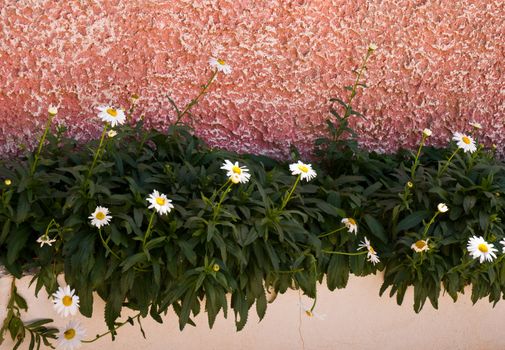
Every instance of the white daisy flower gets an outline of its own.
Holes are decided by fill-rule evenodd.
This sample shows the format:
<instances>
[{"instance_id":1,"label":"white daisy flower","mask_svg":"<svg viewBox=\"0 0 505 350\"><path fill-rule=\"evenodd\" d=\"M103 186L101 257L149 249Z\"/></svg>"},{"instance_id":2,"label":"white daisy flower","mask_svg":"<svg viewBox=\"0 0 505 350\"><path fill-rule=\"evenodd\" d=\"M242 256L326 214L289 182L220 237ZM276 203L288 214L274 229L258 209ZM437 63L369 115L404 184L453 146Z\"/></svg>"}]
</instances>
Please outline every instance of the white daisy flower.
<instances>
[{"instance_id":1,"label":"white daisy flower","mask_svg":"<svg viewBox=\"0 0 505 350\"><path fill-rule=\"evenodd\" d=\"M44 234L38 238L36 242L39 243L40 243L40 247L43 247L46 243L48 246L52 246L52 243L56 242L56 239L50 239L48 235Z\"/></svg>"},{"instance_id":2,"label":"white daisy flower","mask_svg":"<svg viewBox=\"0 0 505 350\"><path fill-rule=\"evenodd\" d=\"M502 248L502 253L505 253L505 238L503 239L499 242L503 247Z\"/></svg>"},{"instance_id":3,"label":"white daisy flower","mask_svg":"<svg viewBox=\"0 0 505 350\"><path fill-rule=\"evenodd\" d=\"M97 227L97 228L101 228L103 226L108 225L110 220L113 217L107 214L109 214L109 210L105 207L97 206L94 212L89 217L90 221L91 219L91 224Z\"/></svg>"},{"instance_id":4,"label":"white daisy flower","mask_svg":"<svg viewBox=\"0 0 505 350\"><path fill-rule=\"evenodd\" d=\"M64 350L73 350L79 348L82 344L81 342L85 335L85 330L77 320L71 320L64 328L60 329L57 338L57 348L60 348Z\"/></svg>"},{"instance_id":5,"label":"white daisy flower","mask_svg":"<svg viewBox=\"0 0 505 350\"><path fill-rule=\"evenodd\" d=\"M423 131L423 135L426 137L430 137L432 135L432 131L430 129L426 128Z\"/></svg>"},{"instance_id":6,"label":"white daisy flower","mask_svg":"<svg viewBox=\"0 0 505 350\"><path fill-rule=\"evenodd\" d=\"M457 132L453 134L453 140L456 142L458 147L464 150L465 153L468 152L472 153L476 151L477 148L475 142L472 138L473 137Z\"/></svg>"},{"instance_id":7,"label":"white daisy flower","mask_svg":"<svg viewBox=\"0 0 505 350\"><path fill-rule=\"evenodd\" d=\"M368 252L367 255L368 261L373 263L375 266L375 264L380 262L380 260L377 254L371 245L369 240L365 237L364 236L364 241L359 244L359 246L358 250L360 250L364 248L366 248Z\"/></svg>"},{"instance_id":8,"label":"white daisy flower","mask_svg":"<svg viewBox=\"0 0 505 350\"><path fill-rule=\"evenodd\" d=\"M159 193L157 190L154 190L152 194L151 193L147 199L147 200L150 204L148 208L150 209L154 208L158 213L162 215L170 212L174 207L171 203L172 201L165 196L167 195Z\"/></svg>"},{"instance_id":9,"label":"white daisy flower","mask_svg":"<svg viewBox=\"0 0 505 350\"><path fill-rule=\"evenodd\" d=\"M468 124L470 125L476 129L482 129L482 125L480 123L473 121Z\"/></svg>"},{"instance_id":10,"label":"white daisy flower","mask_svg":"<svg viewBox=\"0 0 505 350\"><path fill-rule=\"evenodd\" d=\"M347 228L349 233L352 233L357 234L358 229L356 221L352 218L345 218L341 220L341 224L342 222Z\"/></svg>"},{"instance_id":11,"label":"white daisy flower","mask_svg":"<svg viewBox=\"0 0 505 350\"><path fill-rule=\"evenodd\" d=\"M225 160L225 161L220 169L226 170L227 172L227 176L230 177L230 178L233 183L238 183L234 181L237 181L241 183L246 183L249 181L251 174L250 176L248 168L243 166L241 167L238 162L233 163L228 160Z\"/></svg>"},{"instance_id":12,"label":"white daisy flower","mask_svg":"<svg viewBox=\"0 0 505 350\"><path fill-rule=\"evenodd\" d=\"M429 249L428 243L429 239L425 240L419 240L412 244L411 247L414 251L419 253L420 252L428 251Z\"/></svg>"},{"instance_id":13,"label":"white daisy flower","mask_svg":"<svg viewBox=\"0 0 505 350\"><path fill-rule=\"evenodd\" d=\"M289 167L292 174L293 175L301 175L301 179L304 180L309 181L317 176L316 172L312 169L311 164L306 164L300 161L296 163L290 164Z\"/></svg>"},{"instance_id":14,"label":"white daisy flower","mask_svg":"<svg viewBox=\"0 0 505 350\"><path fill-rule=\"evenodd\" d=\"M444 213L448 211L449 210L446 204L444 203L439 203L437 206L437 208L440 213Z\"/></svg>"},{"instance_id":15,"label":"white daisy flower","mask_svg":"<svg viewBox=\"0 0 505 350\"><path fill-rule=\"evenodd\" d=\"M53 105L49 106L48 110L48 114L52 116L55 116L58 112L58 108L55 106L51 106Z\"/></svg>"},{"instance_id":16,"label":"white daisy flower","mask_svg":"<svg viewBox=\"0 0 505 350\"><path fill-rule=\"evenodd\" d=\"M209 63L211 67L218 70L219 71L224 73L225 74L230 74L232 70L232 69L225 61L220 58L211 57L209 60Z\"/></svg>"},{"instance_id":17,"label":"white daisy flower","mask_svg":"<svg viewBox=\"0 0 505 350\"><path fill-rule=\"evenodd\" d=\"M124 123L126 119L125 113L122 109L118 109L110 106L101 106L97 109L101 112L97 115L101 120L107 123L110 123L111 127L114 127L119 124L120 125Z\"/></svg>"},{"instance_id":18,"label":"white daisy flower","mask_svg":"<svg viewBox=\"0 0 505 350\"><path fill-rule=\"evenodd\" d=\"M72 289L68 285L63 288L59 287L56 293L53 294L53 299L54 307L60 316L65 317L69 315L74 316L77 312L79 308L79 297L73 293L76 291Z\"/></svg>"},{"instance_id":19,"label":"white daisy flower","mask_svg":"<svg viewBox=\"0 0 505 350\"><path fill-rule=\"evenodd\" d=\"M499 251L493 245L488 243L481 237L474 236L469 239L468 243L467 248L471 256L475 259L480 259L480 263L482 263L486 260L490 262L497 257L495 252Z\"/></svg>"}]
</instances>

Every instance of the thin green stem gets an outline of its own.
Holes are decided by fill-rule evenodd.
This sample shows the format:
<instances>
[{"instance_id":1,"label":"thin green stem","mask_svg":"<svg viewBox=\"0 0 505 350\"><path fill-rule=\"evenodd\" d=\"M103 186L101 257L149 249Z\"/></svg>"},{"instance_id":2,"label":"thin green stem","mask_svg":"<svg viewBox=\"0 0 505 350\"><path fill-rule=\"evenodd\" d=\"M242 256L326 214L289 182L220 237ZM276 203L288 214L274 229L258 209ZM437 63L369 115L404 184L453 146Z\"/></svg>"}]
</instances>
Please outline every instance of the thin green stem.
<instances>
[{"instance_id":1,"label":"thin green stem","mask_svg":"<svg viewBox=\"0 0 505 350\"><path fill-rule=\"evenodd\" d=\"M219 201L216 207L214 207L213 221L215 221L218 216L221 209L222 202L223 202L228 192L230 191L231 187L233 184L230 179L229 179L227 183L228 185L224 191L222 193Z\"/></svg>"},{"instance_id":2,"label":"thin green stem","mask_svg":"<svg viewBox=\"0 0 505 350\"><path fill-rule=\"evenodd\" d=\"M304 271L304 268L298 268L300 269L288 270L284 270L274 271L277 273L295 273Z\"/></svg>"},{"instance_id":3,"label":"thin green stem","mask_svg":"<svg viewBox=\"0 0 505 350\"><path fill-rule=\"evenodd\" d=\"M351 108L351 103L356 94L357 87L359 83L364 70L366 68L366 64L373 51L374 50L368 49L363 60L363 62L357 74L356 79L355 81L348 100L346 111L344 117L344 118L348 118L351 114L352 109Z\"/></svg>"},{"instance_id":4,"label":"thin green stem","mask_svg":"<svg viewBox=\"0 0 505 350\"><path fill-rule=\"evenodd\" d=\"M452 154L446 162L442 168L438 173L438 177L440 177L445 171L449 165L454 156L457 154L460 148L458 147Z\"/></svg>"},{"instance_id":5,"label":"thin green stem","mask_svg":"<svg viewBox=\"0 0 505 350\"><path fill-rule=\"evenodd\" d=\"M90 340L81 340L82 343L92 343L105 336L109 334L113 331L115 331L124 325L128 323L129 323L130 319L135 319L135 318L139 319L141 315L141 313L138 313L138 314L132 317L128 318L129 319L115 326L113 330L110 330L102 334L96 336L94 339Z\"/></svg>"},{"instance_id":6,"label":"thin green stem","mask_svg":"<svg viewBox=\"0 0 505 350\"><path fill-rule=\"evenodd\" d=\"M109 253L115 257L120 260L120 257L114 252L112 250L108 245L107 241L105 241L102 235L101 230L100 228L99 230L99 234L102 244Z\"/></svg>"},{"instance_id":7,"label":"thin green stem","mask_svg":"<svg viewBox=\"0 0 505 350\"><path fill-rule=\"evenodd\" d=\"M365 251L350 253L352 252L341 252L325 250L320 250L324 253L329 254L341 255L352 256L363 255L368 253L369 252L365 250Z\"/></svg>"},{"instance_id":8,"label":"thin green stem","mask_svg":"<svg viewBox=\"0 0 505 350\"><path fill-rule=\"evenodd\" d=\"M346 227L344 226L342 227L341 227L332 231L330 231L326 233L318 235L318 238L322 238L333 234L342 230L346 229Z\"/></svg>"},{"instance_id":9,"label":"thin green stem","mask_svg":"<svg viewBox=\"0 0 505 350\"><path fill-rule=\"evenodd\" d=\"M427 233L430 227L433 223L434 222L436 217L440 214L440 211L437 211L433 216L429 222L425 227L423 234L423 240L425 240L427 235Z\"/></svg>"},{"instance_id":10,"label":"thin green stem","mask_svg":"<svg viewBox=\"0 0 505 350\"><path fill-rule=\"evenodd\" d=\"M37 153L35 154L34 161L31 168L30 175L33 175L36 169L36 168L39 158L42 148L46 138L52 122L54 115L50 114L49 113L49 117L46 123L45 129L43 134L39 142Z\"/></svg>"},{"instance_id":11,"label":"thin green stem","mask_svg":"<svg viewBox=\"0 0 505 350\"><path fill-rule=\"evenodd\" d=\"M299 182L301 178L301 173L297 178L291 189L285 197L280 208L281 212L283 210L289 201L293 193Z\"/></svg>"},{"instance_id":12,"label":"thin green stem","mask_svg":"<svg viewBox=\"0 0 505 350\"><path fill-rule=\"evenodd\" d=\"M185 115L189 112L192 107L197 104L199 100L207 91L210 86L214 80L214 79L218 72L217 68L212 74L208 81L206 85L204 85L200 91L199 95L188 103L185 107L182 112L178 113L177 119L174 125L177 125L184 116Z\"/></svg>"},{"instance_id":13,"label":"thin green stem","mask_svg":"<svg viewBox=\"0 0 505 350\"><path fill-rule=\"evenodd\" d=\"M152 224L156 213L157 212L153 211L150 217L150 218L149 222L148 227L144 236L143 242L143 246L145 249L146 242L149 236L150 236Z\"/></svg>"},{"instance_id":14,"label":"thin green stem","mask_svg":"<svg viewBox=\"0 0 505 350\"><path fill-rule=\"evenodd\" d=\"M419 158L420 154L425 142L426 138L426 137L423 132L423 134L422 139L417 152L414 163L411 169L411 179L414 180L415 175L415 171L419 163Z\"/></svg>"},{"instance_id":15,"label":"thin green stem","mask_svg":"<svg viewBox=\"0 0 505 350\"><path fill-rule=\"evenodd\" d=\"M103 145L107 130L108 126L108 124L105 124L100 140L99 146L95 152L93 161L91 166L88 171L86 178L86 180L89 179L90 176L95 166L103 147Z\"/></svg>"}]
</instances>

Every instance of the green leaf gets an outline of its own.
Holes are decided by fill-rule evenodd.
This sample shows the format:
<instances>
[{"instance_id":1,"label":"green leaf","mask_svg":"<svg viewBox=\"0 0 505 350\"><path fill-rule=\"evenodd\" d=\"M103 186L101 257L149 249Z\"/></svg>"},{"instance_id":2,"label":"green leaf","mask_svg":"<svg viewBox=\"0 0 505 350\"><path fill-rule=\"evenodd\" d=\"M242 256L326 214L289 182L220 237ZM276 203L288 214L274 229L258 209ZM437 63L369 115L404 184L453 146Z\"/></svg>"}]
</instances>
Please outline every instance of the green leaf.
<instances>
[{"instance_id":1,"label":"green leaf","mask_svg":"<svg viewBox=\"0 0 505 350\"><path fill-rule=\"evenodd\" d=\"M365 213L364 218L364 219L372 235L380 239L383 243L387 243L388 239L385 233L384 229L379 221L370 215Z\"/></svg>"},{"instance_id":2,"label":"green leaf","mask_svg":"<svg viewBox=\"0 0 505 350\"><path fill-rule=\"evenodd\" d=\"M327 285L331 292L336 288L340 289L346 287L349 277L349 260L347 256L341 255L332 255L328 266L327 275Z\"/></svg>"}]
</instances>

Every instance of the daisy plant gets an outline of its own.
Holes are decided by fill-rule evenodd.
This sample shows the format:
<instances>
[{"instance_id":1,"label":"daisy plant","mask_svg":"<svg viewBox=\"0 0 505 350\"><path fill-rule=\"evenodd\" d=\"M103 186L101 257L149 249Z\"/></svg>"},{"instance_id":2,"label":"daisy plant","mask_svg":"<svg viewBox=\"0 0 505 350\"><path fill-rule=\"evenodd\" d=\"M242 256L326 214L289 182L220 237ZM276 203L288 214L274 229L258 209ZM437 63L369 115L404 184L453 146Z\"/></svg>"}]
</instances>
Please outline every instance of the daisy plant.
<instances>
[{"instance_id":1,"label":"daisy plant","mask_svg":"<svg viewBox=\"0 0 505 350\"><path fill-rule=\"evenodd\" d=\"M39 158L48 133L51 127L52 122L53 118L57 115L58 111L58 108L54 106L50 106L48 109L48 117L44 131L42 137L40 138L37 150L34 156L34 159L32 165L30 169L30 175L33 175L36 169Z\"/></svg>"},{"instance_id":2,"label":"daisy plant","mask_svg":"<svg viewBox=\"0 0 505 350\"><path fill-rule=\"evenodd\" d=\"M437 206L437 210L430 220L425 226L422 237L423 240L426 240L427 234L429 229L434 222L437 216L443 213L445 213L449 210L446 204L444 203L439 203Z\"/></svg>"},{"instance_id":3,"label":"daisy plant","mask_svg":"<svg viewBox=\"0 0 505 350\"><path fill-rule=\"evenodd\" d=\"M113 128L118 125L121 125L125 123L126 117L125 113L122 109L118 108L108 105L98 106L99 113L98 114L99 119L104 123L103 130L100 139L98 148L95 150L93 160L91 166L89 167L86 179L90 177L92 172L101 156L101 154L105 148L105 141L109 131L109 126Z\"/></svg>"},{"instance_id":4,"label":"daisy plant","mask_svg":"<svg viewBox=\"0 0 505 350\"><path fill-rule=\"evenodd\" d=\"M211 199L211 203L221 191L221 195L217 205L213 205L213 221L215 221L219 215L221 208L221 206L227 194L231 191L231 187L235 184L245 183L249 182L251 176L248 168L244 166L240 166L238 162L233 163L229 160L225 160L220 169L225 170L228 177L228 180L223 184L219 190L215 192Z\"/></svg>"},{"instance_id":5,"label":"daisy plant","mask_svg":"<svg viewBox=\"0 0 505 350\"><path fill-rule=\"evenodd\" d=\"M107 226L112 218L109 214L109 209L105 207L97 206L95 210L89 217L91 225L97 227L99 232L99 236L103 246L109 253L118 259L121 258L110 248L108 244L110 237L105 240L102 234L101 230L102 226Z\"/></svg>"},{"instance_id":6,"label":"daisy plant","mask_svg":"<svg viewBox=\"0 0 505 350\"><path fill-rule=\"evenodd\" d=\"M416 169L419 163L419 159L421 152L422 149L425 143L426 139L432 135L432 131L429 129L425 128L422 132L422 138L414 160L414 162L411 168L411 179L414 180L415 174Z\"/></svg>"},{"instance_id":7,"label":"daisy plant","mask_svg":"<svg viewBox=\"0 0 505 350\"><path fill-rule=\"evenodd\" d=\"M300 161L296 162L298 163L293 163L288 166L290 170L292 175L297 176L297 177L293 185L289 191L287 191L283 199L280 209L282 211L285 207L289 201L300 180L304 180L308 182L317 176L317 173L312 168L311 164L307 164Z\"/></svg>"},{"instance_id":8,"label":"daisy plant","mask_svg":"<svg viewBox=\"0 0 505 350\"><path fill-rule=\"evenodd\" d=\"M451 162L454 157L460 149L465 153L469 152L470 153L474 153L477 149L476 144L472 137L469 135L458 132L454 132L452 140L456 142L457 147L445 163L443 167L439 170L438 174L439 178L445 171Z\"/></svg>"},{"instance_id":9,"label":"daisy plant","mask_svg":"<svg viewBox=\"0 0 505 350\"><path fill-rule=\"evenodd\" d=\"M199 101L206 93L215 79L219 71L225 74L230 74L232 70L229 64L228 64L221 58L210 57L209 64L212 70L212 72L206 84L202 86L198 95L194 98L186 105L182 111L178 108L174 101L169 97L169 101L175 109L177 116L177 118L174 125L180 124L179 123L185 115L189 114L190 111Z\"/></svg>"},{"instance_id":10,"label":"daisy plant","mask_svg":"<svg viewBox=\"0 0 505 350\"><path fill-rule=\"evenodd\" d=\"M151 214L146 232L144 236L143 243L144 248L148 239L151 233L154 218L156 213L163 215L170 213L174 206L172 203L172 200L168 199L166 195L156 190L152 190L154 191L148 196L147 200L149 204L148 209L155 209Z\"/></svg>"}]
</instances>

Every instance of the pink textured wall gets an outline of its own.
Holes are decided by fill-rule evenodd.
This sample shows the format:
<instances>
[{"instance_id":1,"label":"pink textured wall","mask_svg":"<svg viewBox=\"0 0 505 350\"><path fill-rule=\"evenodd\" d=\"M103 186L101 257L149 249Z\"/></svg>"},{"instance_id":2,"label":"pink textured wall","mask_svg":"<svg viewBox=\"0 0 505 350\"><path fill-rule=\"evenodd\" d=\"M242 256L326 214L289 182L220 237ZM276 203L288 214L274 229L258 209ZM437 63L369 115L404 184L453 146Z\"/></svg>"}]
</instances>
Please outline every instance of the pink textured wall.
<instances>
[{"instance_id":1,"label":"pink textured wall","mask_svg":"<svg viewBox=\"0 0 505 350\"><path fill-rule=\"evenodd\" d=\"M284 156L290 143L309 151L314 138L325 133L324 119L328 116L328 98L344 94L342 86L352 83L352 72L371 41L380 47L370 63L367 78L370 88L357 98L357 106L368 117L354 122L362 143L367 148L385 151L414 146L424 126L434 130L433 142L444 145L451 131L469 130L468 121L475 120L484 125L485 142L498 144L503 150L505 97L504 53L505 49L505 2L498 0L315 0L311 1L189 0L152 1L128 0L94 1L0 0L0 151L12 152L20 142L33 144L46 118L48 104L60 104L59 122L67 124L76 138L97 137L98 127L94 124L97 106L106 103L126 106L128 96L135 92L140 95L139 108L151 125L162 127L175 118L165 96L169 93L181 106L194 96L209 73L208 60L214 50L234 68L230 76L221 75L201 104L195 108L193 124L197 132L212 144L236 150Z\"/></svg>"}]
</instances>

